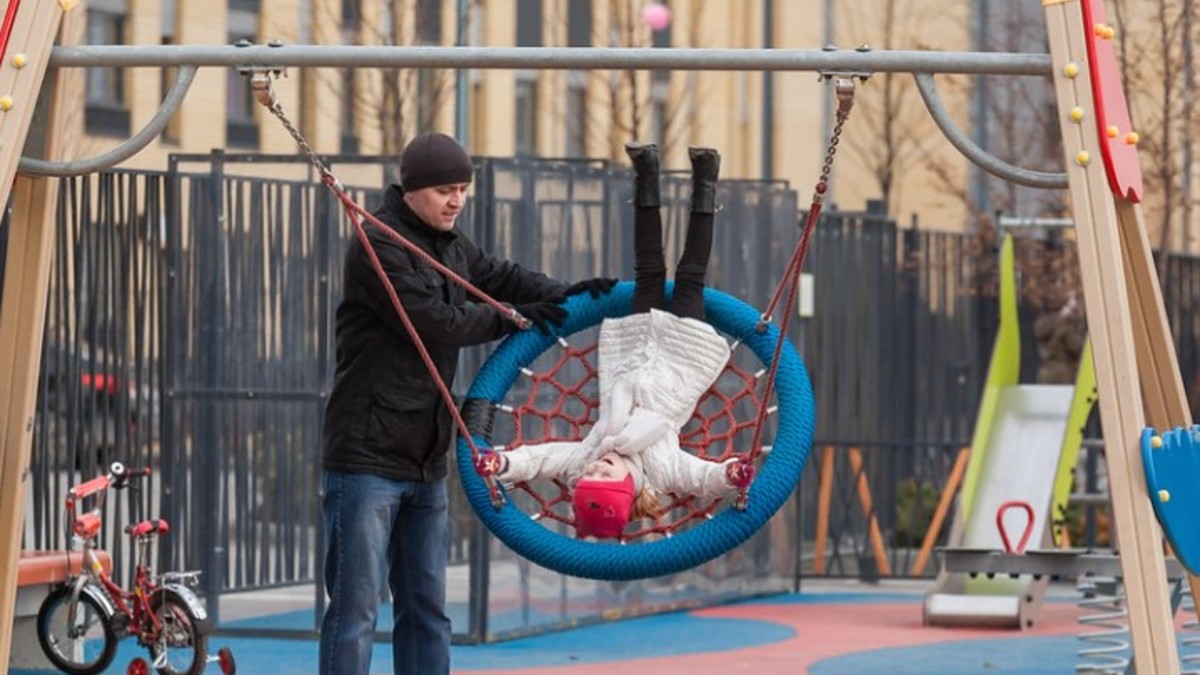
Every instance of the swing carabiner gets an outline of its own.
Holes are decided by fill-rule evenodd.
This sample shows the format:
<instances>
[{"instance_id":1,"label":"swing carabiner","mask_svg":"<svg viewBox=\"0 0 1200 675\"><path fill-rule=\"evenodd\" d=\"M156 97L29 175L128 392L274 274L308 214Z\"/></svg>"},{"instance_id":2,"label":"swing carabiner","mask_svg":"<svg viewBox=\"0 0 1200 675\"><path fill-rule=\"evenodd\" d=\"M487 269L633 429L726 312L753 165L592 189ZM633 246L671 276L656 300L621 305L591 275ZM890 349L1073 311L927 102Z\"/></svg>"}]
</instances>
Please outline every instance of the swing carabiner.
<instances>
[{"instance_id":1,"label":"swing carabiner","mask_svg":"<svg viewBox=\"0 0 1200 675\"><path fill-rule=\"evenodd\" d=\"M853 77L838 77L835 83L835 91L838 101L838 107L837 114L843 116L848 115L853 105L856 86Z\"/></svg>"}]
</instances>

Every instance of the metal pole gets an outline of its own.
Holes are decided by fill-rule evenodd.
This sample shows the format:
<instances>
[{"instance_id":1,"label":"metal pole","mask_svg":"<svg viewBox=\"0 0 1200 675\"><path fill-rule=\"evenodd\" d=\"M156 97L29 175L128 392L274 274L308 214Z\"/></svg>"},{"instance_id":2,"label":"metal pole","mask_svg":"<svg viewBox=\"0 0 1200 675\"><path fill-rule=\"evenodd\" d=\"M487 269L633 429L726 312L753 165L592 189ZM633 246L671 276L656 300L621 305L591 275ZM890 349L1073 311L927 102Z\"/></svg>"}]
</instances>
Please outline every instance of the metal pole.
<instances>
[{"instance_id":1,"label":"metal pole","mask_svg":"<svg viewBox=\"0 0 1200 675\"><path fill-rule=\"evenodd\" d=\"M973 78L971 122L972 128L971 132L974 143L984 152L988 152L988 109L990 104L988 90L984 77L980 75ZM989 0L975 0L974 15L972 22L973 34L973 49L980 52L986 47L987 35L987 23L989 12ZM978 213L990 213L987 180L987 173L977 166L971 167L970 190ZM973 231L977 229L978 223L973 219L969 227Z\"/></svg>"},{"instance_id":2,"label":"metal pole","mask_svg":"<svg viewBox=\"0 0 1200 675\"><path fill-rule=\"evenodd\" d=\"M773 177L774 154L773 150L774 134L774 80L772 71L763 71L763 84L761 146L761 179L769 182ZM768 49L773 49L774 0L764 0L762 29L763 37L763 48Z\"/></svg>"},{"instance_id":3,"label":"metal pole","mask_svg":"<svg viewBox=\"0 0 1200 675\"><path fill-rule=\"evenodd\" d=\"M590 48L534 47L348 46L343 45L219 46L174 45L133 46L123 45L55 46L49 59L52 67L132 67L207 66L279 68L294 67L331 67L529 69L575 70L579 69L779 71L886 72L1047 76L1052 71L1049 54L889 51L761 49L639 48L610 47Z\"/></svg>"},{"instance_id":4,"label":"metal pole","mask_svg":"<svg viewBox=\"0 0 1200 675\"><path fill-rule=\"evenodd\" d=\"M468 128L468 93L469 71L464 68L459 68L456 72L455 99L455 138L466 147L469 147ZM461 48L467 46L468 23L468 0L457 0L457 9L456 46Z\"/></svg>"}]
</instances>

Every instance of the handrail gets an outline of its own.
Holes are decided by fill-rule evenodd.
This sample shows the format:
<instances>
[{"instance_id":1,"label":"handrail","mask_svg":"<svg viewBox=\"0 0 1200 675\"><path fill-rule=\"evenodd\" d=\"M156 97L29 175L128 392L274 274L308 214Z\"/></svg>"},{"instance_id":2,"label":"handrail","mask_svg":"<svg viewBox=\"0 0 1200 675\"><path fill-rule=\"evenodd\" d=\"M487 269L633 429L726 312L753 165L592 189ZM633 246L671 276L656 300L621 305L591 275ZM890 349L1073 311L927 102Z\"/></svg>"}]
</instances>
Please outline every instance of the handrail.
<instances>
[{"instance_id":1,"label":"handrail","mask_svg":"<svg viewBox=\"0 0 1200 675\"><path fill-rule=\"evenodd\" d=\"M1050 173L1021 168L1010 164L981 148L967 137L954 122L939 95L931 73L915 73L914 76L921 96L934 121L947 139L962 154L981 168L998 177L1023 186L1042 189L1064 189L1068 186L1066 173Z\"/></svg>"},{"instance_id":2,"label":"handrail","mask_svg":"<svg viewBox=\"0 0 1200 675\"><path fill-rule=\"evenodd\" d=\"M144 127L131 137L108 151L89 158L65 161L53 161L24 157L19 160L18 171L23 174L34 176L77 176L102 170L111 167L132 156L144 148L161 133L182 102L198 70L197 66L180 66L171 88L155 114Z\"/></svg>"}]
</instances>

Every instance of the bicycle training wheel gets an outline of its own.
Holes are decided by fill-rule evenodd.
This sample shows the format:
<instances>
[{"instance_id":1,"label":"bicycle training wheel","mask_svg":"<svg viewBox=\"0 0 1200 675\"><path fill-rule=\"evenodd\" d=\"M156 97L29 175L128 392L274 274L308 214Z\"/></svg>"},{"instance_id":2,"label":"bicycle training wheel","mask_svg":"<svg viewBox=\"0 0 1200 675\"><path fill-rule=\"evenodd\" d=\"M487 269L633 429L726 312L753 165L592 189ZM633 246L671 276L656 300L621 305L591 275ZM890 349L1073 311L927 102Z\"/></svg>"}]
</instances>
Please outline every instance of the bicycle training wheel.
<instances>
[{"instance_id":1,"label":"bicycle training wheel","mask_svg":"<svg viewBox=\"0 0 1200 675\"><path fill-rule=\"evenodd\" d=\"M196 619L189 608L179 600L170 596L160 596L159 600L152 608L162 628L157 640L148 646L152 656L152 662L159 674L166 675L200 675L206 666L207 658L207 637L200 628Z\"/></svg>"},{"instance_id":2,"label":"bicycle training wheel","mask_svg":"<svg viewBox=\"0 0 1200 675\"><path fill-rule=\"evenodd\" d=\"M102 672L111 664L116 652L117 640L106 614L98 602L88 594L80 594L76 602L72 602L72 587L61 586L50 594L42 604L37 617L37 635L39 643L48 660L58 669L70 675L92 675Z\"/></svg>"}]
</instances>

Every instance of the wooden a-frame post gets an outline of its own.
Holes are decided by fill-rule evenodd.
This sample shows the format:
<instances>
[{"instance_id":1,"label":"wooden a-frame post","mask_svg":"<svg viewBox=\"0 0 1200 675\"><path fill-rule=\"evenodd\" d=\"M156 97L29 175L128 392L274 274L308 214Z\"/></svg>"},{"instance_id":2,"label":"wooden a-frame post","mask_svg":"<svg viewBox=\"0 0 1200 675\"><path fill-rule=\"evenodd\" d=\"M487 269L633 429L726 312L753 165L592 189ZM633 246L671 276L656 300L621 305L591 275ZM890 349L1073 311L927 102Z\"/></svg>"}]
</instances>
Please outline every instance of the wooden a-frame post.
<instances>
[{"instance_id":1,"label":"wooden a-frame post","mask_svg":"<svg viewBox=\"0 0 1200 675\"><path fill-rule=\"evenodd\" d=\"M77 0L9 0L5 4L0 39L0 206L13 199L0 304L0 672L7 672L10 653L20 547L44 319L53 242L57 179L16 178L16 171L33 118L34 110L46 73L50 52L66 12L73 8ZM56 87L48 101L50 113L42 121L45 125L44 151L52 157L64 140L59 128L63 109L61 87Z\"/></svg>"},{"instance_id":2,"label":"wooden a-frame post","mask_svg":"<svg viewBox=\"0 0 1200 675\"><path fill-rule=\"evenodd\" d=\"M1112 48L1113 28L1108 24L1102 0L1043 0L1072 206L1074 212L1087 319L1093 345L1107 468L1137 672L1167 675L1181 672L1169 599L1162 536L1147 490L1138 437L1144 427L1169 428L1192 423L1140 207L1141 179L1136 150L1137 138L1132 127Z\"/></svg>"}]
</instances>

